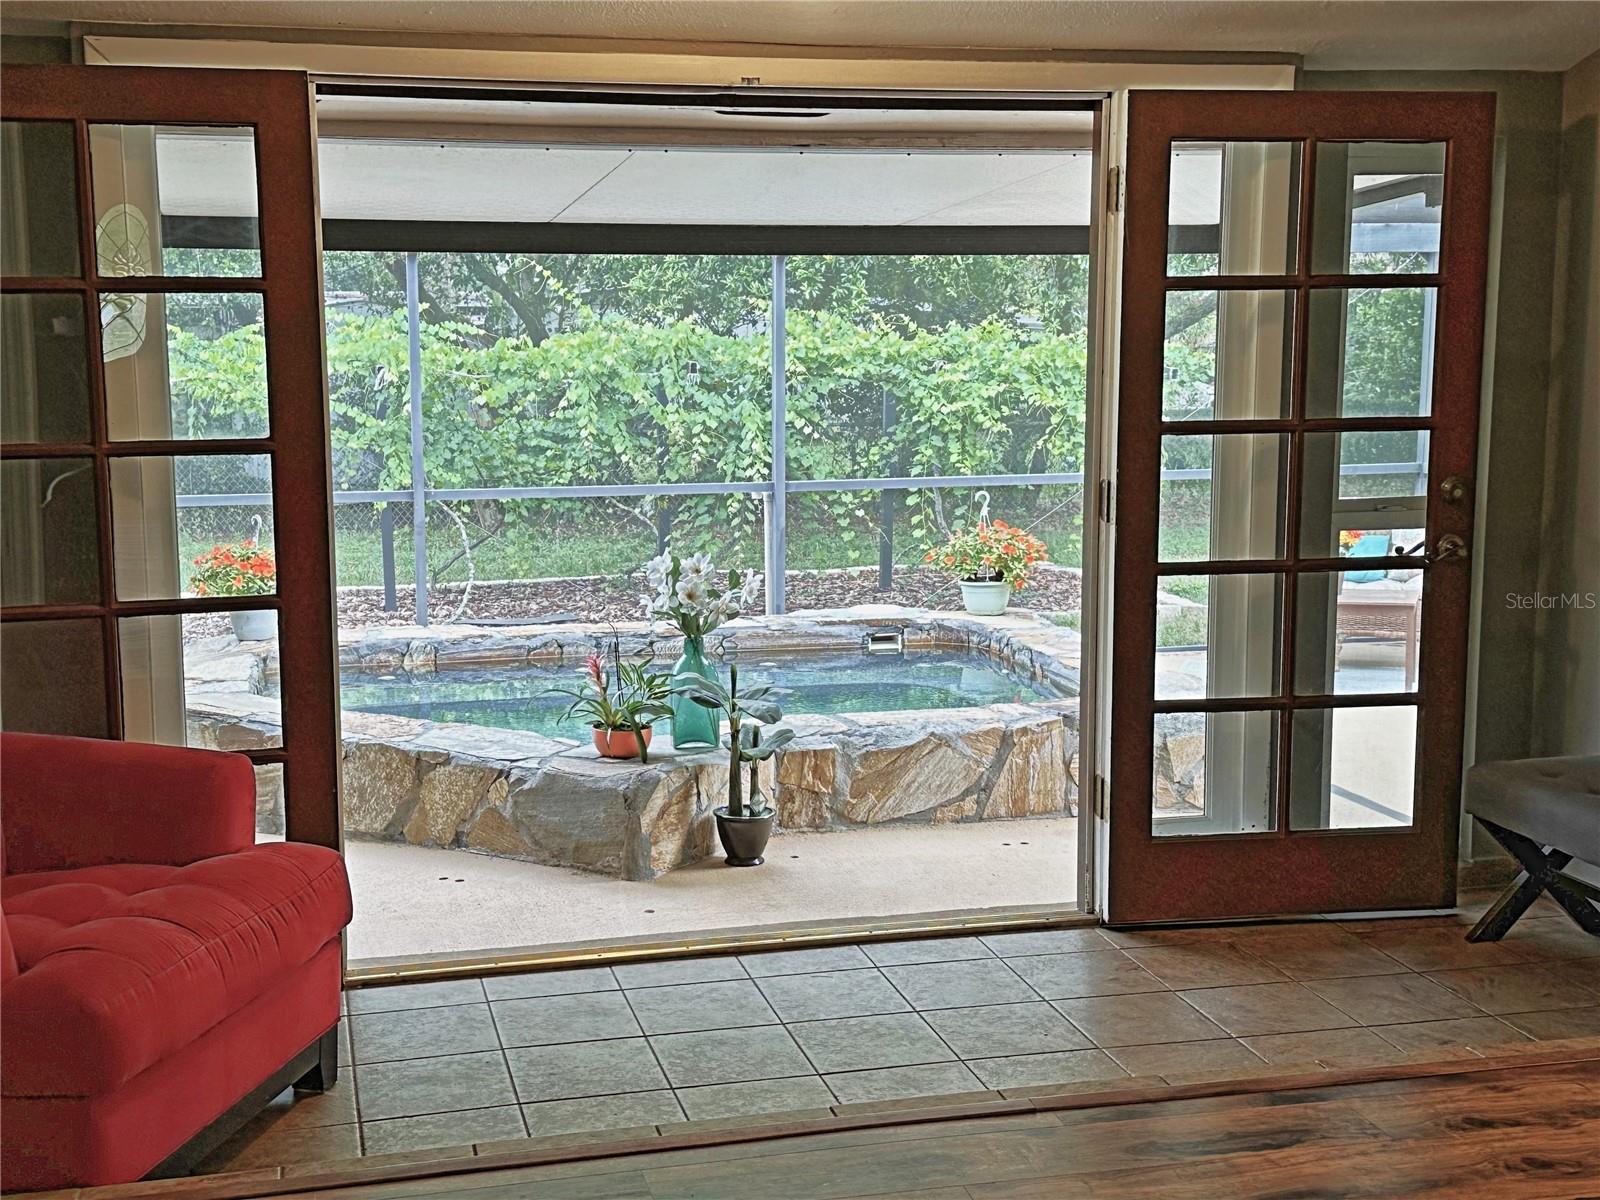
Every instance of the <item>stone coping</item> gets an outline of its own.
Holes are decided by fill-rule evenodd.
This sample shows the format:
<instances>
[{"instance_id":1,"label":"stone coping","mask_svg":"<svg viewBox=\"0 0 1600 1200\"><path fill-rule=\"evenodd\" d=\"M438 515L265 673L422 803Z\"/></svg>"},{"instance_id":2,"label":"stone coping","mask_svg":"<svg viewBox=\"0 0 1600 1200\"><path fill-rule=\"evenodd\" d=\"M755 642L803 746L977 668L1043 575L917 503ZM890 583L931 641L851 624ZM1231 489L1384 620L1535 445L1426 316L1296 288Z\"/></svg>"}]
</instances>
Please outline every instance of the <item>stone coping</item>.
<instances>
[{"instance_id":1,"label":"stone coping","mask_svg":"<svg viewBox=\"0 0 1600 1200\"><path fill-rule=\"evenodd\" d=\"M843 609L813 610L787 615L741 617L714 630L706 639L708 652L721 659L734 652L835 651L857 649L871 633L899 632L906 649L971 649L981 651L1012 669L1075 694L1081 642L1078 632L1020 609L992 617L888 605L864 605ZM369 669L420 671L514 663L581 663L585 656L607 647L614 632L625 656L675 659L682 651L682 636L641 621L615 624L585 623L501 625L379 626L340 633L340 665Z\"/></svg>"},{"instance_id":2,"label":"stone coping","mask_svg":"<svg viewBox=\"0 0 1600 1200\"><path fill-rule=\"evenodd\" d=\"M350 835L475 850L645 880L714 852L712 811L727 793L726 752L678 753L661 737L647 762L601 760L589 742L520 731L352 711L343 715L345 829ZM1034 703L825 716L799 713L783 721L798 737L759 769L763 791L777 810L780 829L826 830L890 823L938 824L1060 814L1072 804L1079 701L1071 696ZM900 631L906 649L963 648L981 652L1034 679L1076 690L1078 633L1028 614L983 618L878 605L850 609L742 619L716 630L708 641L715 652L856 649L871 632ZM580 660L614 634L608 625L499 627L454 625L437 627L382 627L360 631L340 648L345 666L416 671ZM240 643L227 634L186 645L189 744L234 750L281 745L281 712L278 698L264 693L275 671L273 643ZM676 655L682 639L661 636L640 624L614 627L625 654ZM268 771L258 790L258 823L266 832L282 831L276 777Z\"/></svg>"}]
</instances>

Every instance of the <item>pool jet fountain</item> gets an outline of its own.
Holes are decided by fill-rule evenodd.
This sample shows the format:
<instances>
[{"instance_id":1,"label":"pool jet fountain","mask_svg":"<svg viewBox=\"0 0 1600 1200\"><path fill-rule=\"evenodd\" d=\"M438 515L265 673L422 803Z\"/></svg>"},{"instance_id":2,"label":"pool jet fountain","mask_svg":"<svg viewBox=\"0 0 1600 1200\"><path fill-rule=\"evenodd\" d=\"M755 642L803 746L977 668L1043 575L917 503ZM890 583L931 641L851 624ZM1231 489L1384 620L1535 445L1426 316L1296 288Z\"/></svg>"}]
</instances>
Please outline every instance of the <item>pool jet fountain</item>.
<instances>
[{"instance_id":1,"label":"pool jet fountain","mask_svg":"<svg viewBox=\"0 0 1600 1200\"><path fill-rule=\"evenodd\" d=\"M730 753L727 804L713 810L727 865L740 867L761 865L777 812L767 804L758 783L758 764L794 738L792 729L777 729L763 742L760 725L775 723L783 717L778 703L768 698L774 689L765 684L741 693L738 686L738 666L730 666L730 683L725 689L718 680L701 675L689 675L676 691L702 706L727 717L730 729L725 743ZM748 762L749 796L744 795L742 769Z\"/></svg>"}]
</instances>

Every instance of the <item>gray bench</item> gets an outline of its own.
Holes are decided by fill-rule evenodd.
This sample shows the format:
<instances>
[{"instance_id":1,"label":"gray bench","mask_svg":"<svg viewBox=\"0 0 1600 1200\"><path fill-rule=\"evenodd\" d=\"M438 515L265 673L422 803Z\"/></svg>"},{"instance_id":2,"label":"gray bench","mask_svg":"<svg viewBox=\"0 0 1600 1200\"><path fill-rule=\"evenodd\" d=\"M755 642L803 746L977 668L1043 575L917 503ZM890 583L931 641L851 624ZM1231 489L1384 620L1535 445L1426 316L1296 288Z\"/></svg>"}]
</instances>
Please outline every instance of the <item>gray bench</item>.
<instances>
[{"instance_id":1,"label":"gray bench","mask_svg":"<svg viewBox=\"0 0 1600 1200\"><path fill-rule=\"evenodd\" d=\"M1468 771L1466 809L1519 863L1524 870L1467 935L1470 942L1499 940L1539 896L1546 892L1587 932L1600 938L1600 889L1563 871L1573 860L1600 866L1600 756L1541 758L1480 764Z\"/></svg>"}]
</instances>

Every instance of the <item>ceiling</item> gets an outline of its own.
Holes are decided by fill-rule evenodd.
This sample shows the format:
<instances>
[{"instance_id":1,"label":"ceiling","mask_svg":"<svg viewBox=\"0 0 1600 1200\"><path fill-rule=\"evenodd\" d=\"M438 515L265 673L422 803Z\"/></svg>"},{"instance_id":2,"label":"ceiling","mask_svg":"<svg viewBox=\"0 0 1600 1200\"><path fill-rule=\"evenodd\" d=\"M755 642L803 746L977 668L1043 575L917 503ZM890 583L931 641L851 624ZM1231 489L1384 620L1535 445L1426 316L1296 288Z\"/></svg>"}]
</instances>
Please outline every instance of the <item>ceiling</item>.
<instances>
[{"instance_id":1,"label":"ceiling","mask_svg":"<svg viewBox=\"0 0 1600 1200\"><path fill-rule=\"evenodd\" d=\"M761 225L1088 225L1092 177L1089 151L1019 152L1014 151L900 152L691 147L537 145L532 143L325 138L319 138L319 181L322 215L330 219L563 223ZM254 216L253 151L249 141L211 131L205 136L164 130L157 143L161 212L174 216ZM1205 192L1215 195L1220 160L1197 157L1181 172L1197 212L1206 208Z\"/></svg>"},{"instance_id":2,"label":"ceiling","mask_svg":"<svg viewBox=\"0 0 1600 1200\"><path fill-rule=\"evenodd\" d=\"M319 189L325 218L377 221L757 225L926 225L959 226L1088 225L1093 184L1090 110L907 110L838 106L767 112L674 105L433 99L334 95L318 100ZM172 216L253 216L254 154L248 131L163 126L156 139L161 211ZM1213 153L1180 163L1183 191L1216 194L1220 159Z\"/></svg>"},{"instance_id":3,"label":"ceiling","mask_svg":"<svg viewBox=\"0 0 1600 1200\"><path fill-rule=\"evenodd\" d=\"M832 226L1086 226L1089 222L1093 164L1088 150L924 151L721 146L579 145L476 140L353 138L319 137L319 184L324 218L375 221ZM249 217L257 212L253 145L247 130L159 128L156 143L160 211L167 216ZM1444 167L1438 147L1406 146L1400 160L1391 153L1351 160L1355 187L1376 189L1357 209L1358 239L1366 248L1437 248L1438 211L1427 206L1424 184ZM1168 218L1176 226L1214 226L1221 217L1223 147L1189 143L1173 151Z\"/></svg>"},{"instance_id":4,"label":"ceiling","mask_svg":"<svg viewBox=\"0 0 1600 1200\"><path fill-rule=\"evenodd\" d=\"M1501 69L1564 70L1600 48L1600 7L1591 0L988 0L477 0L471 3L435 0L60 0L6 0L6 24L68 21L353 31L372 30L480 37L541 36L812 46L969 48L1185 53L1261 52L1300 55L1308 69Z\"/></svg>"}]
</instances>

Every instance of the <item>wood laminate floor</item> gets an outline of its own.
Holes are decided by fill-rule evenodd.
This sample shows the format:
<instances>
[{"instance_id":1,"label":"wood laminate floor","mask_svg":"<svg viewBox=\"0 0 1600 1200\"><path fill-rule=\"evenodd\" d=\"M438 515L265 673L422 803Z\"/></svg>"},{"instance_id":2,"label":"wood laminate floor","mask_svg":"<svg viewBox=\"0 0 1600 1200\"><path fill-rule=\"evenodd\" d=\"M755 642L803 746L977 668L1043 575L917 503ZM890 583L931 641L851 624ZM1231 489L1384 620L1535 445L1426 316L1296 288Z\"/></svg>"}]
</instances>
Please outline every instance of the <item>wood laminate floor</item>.
<instances>
[{"instance_id":1,"label":"wood laminate floor","mask_svg":"<svg viewBox=\"0 0 1600 1200\"><path fill-rule=\"evenodd\" d=\"M886 1200L1217 1200L1404 1198L1408 1200L1564 1200L1600 1196L1600 1073L1592 1061L1546 1066L1490 1065L1462 1074L895 1126L343 1188L314 1194L345 1200Z\"/></svg>"}]
</instances>

